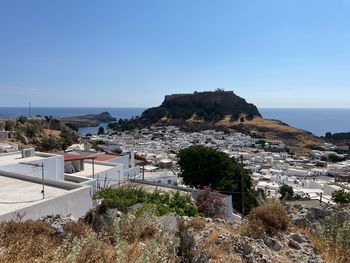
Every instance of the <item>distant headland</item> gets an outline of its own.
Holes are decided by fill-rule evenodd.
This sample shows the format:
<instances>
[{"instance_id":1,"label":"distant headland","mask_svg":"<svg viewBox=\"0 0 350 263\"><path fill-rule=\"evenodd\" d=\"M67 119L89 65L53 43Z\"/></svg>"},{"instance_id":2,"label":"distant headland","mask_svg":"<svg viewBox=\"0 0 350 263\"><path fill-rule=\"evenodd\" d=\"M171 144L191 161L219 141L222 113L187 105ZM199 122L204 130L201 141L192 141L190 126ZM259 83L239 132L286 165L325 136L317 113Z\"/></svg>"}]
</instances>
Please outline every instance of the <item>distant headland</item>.
<instances>
[{"instance_id":1,"label":"distant headland","mask_svg":"<svg viewBox=\"0 0 350 263\"><path fill-rule=\"evenodd\" d=\"M102 123L106 123L116 121L116 118L112 117L110 113L108 112L103 112L99 114L90 114L81 116L67 117L61 118L59 119L65 123L70 123L74 126L78 128L83 127L93 127L97 126Z\"/></svg>"}]
</instances>

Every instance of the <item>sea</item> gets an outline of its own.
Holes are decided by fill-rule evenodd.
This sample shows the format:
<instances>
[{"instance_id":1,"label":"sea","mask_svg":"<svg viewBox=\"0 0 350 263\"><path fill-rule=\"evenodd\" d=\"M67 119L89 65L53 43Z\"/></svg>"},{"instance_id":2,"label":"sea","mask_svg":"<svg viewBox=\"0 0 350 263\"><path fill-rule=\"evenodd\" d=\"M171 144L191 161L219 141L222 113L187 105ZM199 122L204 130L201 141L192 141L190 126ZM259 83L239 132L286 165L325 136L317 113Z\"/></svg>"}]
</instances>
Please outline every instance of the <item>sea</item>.
<instances>
[{"instance_id":1,"label":"sea","mask_svg":"<svg viewBox=\"0 0 350 263\"><path fill-rule=\"evenodd\" d=\"M258 108L264 118L272 119L276 119L298 128L303 129L319 136L324 136L326 132L336 133L339 132L350 132L350 108L341 109L329 108ZM90 114L96 114L107 111L115 118L130 118L133 116L141 115L145 108L125 108L115 107L111 108L97 107L91 108L93 107L60 107L31 107L31 115L34 116L39 115L43 116L64 117L76 116ZM29 116L29 109L24 107L0 107L0 117L8 117ZM84 127L79 129L82 134L96 134L99 127ZM107 123L102 123L101 126L105 127Z\"/></svg>"},{"instance_id":2,"label":"sea","mask_svg":"<svg viewBox=\"0 0 350 263\"><path fill-rule=\"evenodd\" d=\"M259 108L260 112L264 118L272 119L276 119L288 124L288 125L308 131L318 136L324 136L328 132L334 133L345 132L350 132L350 108L342 108L344 109L336 108Z\"/></svg>"}]
</instances>

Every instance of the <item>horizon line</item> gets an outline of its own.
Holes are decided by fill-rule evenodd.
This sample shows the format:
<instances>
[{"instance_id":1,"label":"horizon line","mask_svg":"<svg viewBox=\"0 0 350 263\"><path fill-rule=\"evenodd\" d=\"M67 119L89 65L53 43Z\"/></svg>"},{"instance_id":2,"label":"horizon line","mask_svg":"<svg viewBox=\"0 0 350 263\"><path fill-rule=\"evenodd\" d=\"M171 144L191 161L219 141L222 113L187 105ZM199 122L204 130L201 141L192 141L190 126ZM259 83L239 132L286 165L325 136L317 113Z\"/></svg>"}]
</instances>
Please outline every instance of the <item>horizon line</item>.
<instances>
[{"instance_id":1,"label":"horizon line","mask_svg":"<svg viewBox=\"0 0 350 263\"><path fill-rule=\"evenodd\" d=\"M101 108L122 109L147 109L153 107L159 107L157 106L106 106L31 106L31 108L83 108ZM327 106L323 107L319 106L255 106L259 109L350 109L350 107L348 106ZM29 106L0 106L0 110L2 108L29 108Z\"/></svg>"}]
</instances>

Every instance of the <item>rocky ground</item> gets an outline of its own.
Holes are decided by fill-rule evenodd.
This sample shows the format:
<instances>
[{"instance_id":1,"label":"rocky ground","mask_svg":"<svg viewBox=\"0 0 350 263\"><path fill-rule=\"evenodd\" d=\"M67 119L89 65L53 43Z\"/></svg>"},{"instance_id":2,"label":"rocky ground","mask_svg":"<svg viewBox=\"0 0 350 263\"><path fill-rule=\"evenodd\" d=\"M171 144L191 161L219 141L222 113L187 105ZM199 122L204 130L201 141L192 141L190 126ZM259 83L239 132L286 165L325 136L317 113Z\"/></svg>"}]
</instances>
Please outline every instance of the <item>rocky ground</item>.
<instances>
[{"instance_id":1,"label":"rocky ground","mask_svg":"<svg viewBox=\"0 0 350 263\"><path fill-rule=\"evenodd\" d=\"M222 219L215 219L199 217L176 217L173 213L159 218L155 216L147 210L137 210L124 214L115 209L96 209L91 211L77 222L69 216L57 215L44 217L37 221L0 223L0 262L66 262L69 258L71 262L188 262L199 263L222 262L237 262L266 263L270 262L331 263L342 263L349 262L349 237L347 228L340 228L348 225L349 209L345 207L319 206L310 206L299 203L281 205L282 204L265 204L254 210L244 219L243 223L229 222ZM335 239L328 243L323 241L316 230L323 221L333 216L337 217L337 226L341 231L345 231L345 235L338 235L344 239L346 243L339 243L341 239ZM333 225L325 225L331 230Z\"/></svg>"},{"instance_id":2,"label":"rocky ground","mask_svg":"<svg viewBox=\"0 0 350 263\"><path fill-rule=\"evenodd\" d=\"M320 254L316 247L312 244L311 240L303 234L297 232L287 231L280 231L277 236L261 238L257 239L243 235L238 224L231 224L220 220L183 218L182 226L180 233L182 248L187 257L188 262L202 263L209 262L254 262L258 263L279 262L290 262L321 263L326 262L321 259Z\"/></svg>"}]
</instances>

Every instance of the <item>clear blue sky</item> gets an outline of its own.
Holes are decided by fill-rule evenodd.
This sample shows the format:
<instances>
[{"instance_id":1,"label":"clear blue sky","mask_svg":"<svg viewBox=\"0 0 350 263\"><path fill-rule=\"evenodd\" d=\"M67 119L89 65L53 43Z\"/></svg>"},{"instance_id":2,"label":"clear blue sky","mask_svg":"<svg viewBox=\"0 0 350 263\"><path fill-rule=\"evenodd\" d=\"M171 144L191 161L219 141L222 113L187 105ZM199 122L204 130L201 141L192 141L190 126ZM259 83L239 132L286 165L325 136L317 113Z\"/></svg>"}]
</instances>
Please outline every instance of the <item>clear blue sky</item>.
<instances>
[{"instance_id":1,"label":"clear blue sky","mask_svg":"<svg viewBox=\"0 0 350 263\"><path fill-rule=\"evenodd\" d=\"M144 107L160 105L165 94L210 90L221 88L233 91L261 107L350 107L350 0L259 0L253 1L160 0L95 1L85 0L0 0L0 106L26 106L29 100L33 106L85 106Z\"/></svg>"}]
</instances>

